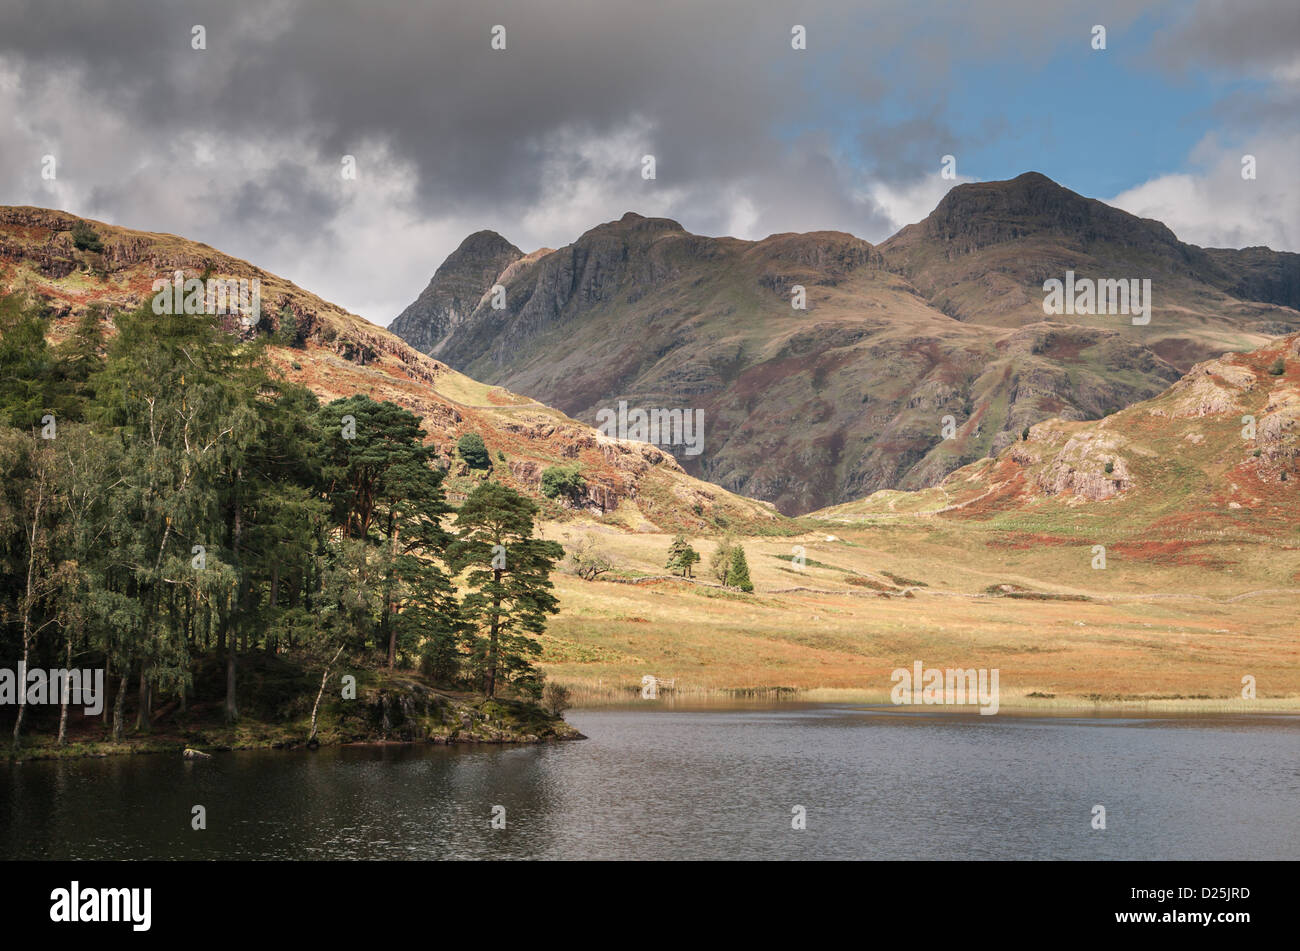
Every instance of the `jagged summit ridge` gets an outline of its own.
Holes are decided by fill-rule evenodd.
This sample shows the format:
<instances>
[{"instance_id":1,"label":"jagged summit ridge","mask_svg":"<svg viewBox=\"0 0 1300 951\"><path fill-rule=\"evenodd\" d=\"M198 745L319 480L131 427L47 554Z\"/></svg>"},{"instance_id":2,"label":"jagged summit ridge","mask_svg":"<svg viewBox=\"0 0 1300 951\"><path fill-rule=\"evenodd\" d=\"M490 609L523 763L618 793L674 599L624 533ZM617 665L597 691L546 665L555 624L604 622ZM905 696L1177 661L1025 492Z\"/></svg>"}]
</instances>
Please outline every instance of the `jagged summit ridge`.
<instances>
[{"instance_id":1,"label":"jagged summit ridge","mask_svg":"<svg viewBox=\"0 0 1300 951\"><path fill-rule=\"evenodd\" d=\"M1003 450L1031 425L1048 418L1095 419L1158 393L1198 361L1263 344L1277 334L1300 330L1300 282L1292 276L1299 256L1267 251L1209 251L1179 242L1168 228L1075 193L1035 171L1007 181L955 186L927 218L877 246L845 232L782 233L756 241L691 234L676 221L630 212L590 229L567 247L518 260L496 278L506 290L498 308L485 298L450 333L435 354L464 373L532 396L586 422L623 399L636 406L703 410L708 423L702 454L677 458L690 473L795 514L883 489L931 486L959 466ZM1072 272L1095 279L1151 279L1150 326L1088 313L1045 315L1043 282Z\"/></svg>"},{"instance_id":2,"label":"jagged summit ridge","mask_svg":"<svg viewBox=\"0 0 1300 951\"><path fill-rule=\"evenodd\" d=\"M484 293L504 270L524 256L523 252L495 231L482 230L468 236L437 270L425 291L392 322L389 329L424 353L437 354L448 336L474 309Z\"/></svg>"}]
</instances>

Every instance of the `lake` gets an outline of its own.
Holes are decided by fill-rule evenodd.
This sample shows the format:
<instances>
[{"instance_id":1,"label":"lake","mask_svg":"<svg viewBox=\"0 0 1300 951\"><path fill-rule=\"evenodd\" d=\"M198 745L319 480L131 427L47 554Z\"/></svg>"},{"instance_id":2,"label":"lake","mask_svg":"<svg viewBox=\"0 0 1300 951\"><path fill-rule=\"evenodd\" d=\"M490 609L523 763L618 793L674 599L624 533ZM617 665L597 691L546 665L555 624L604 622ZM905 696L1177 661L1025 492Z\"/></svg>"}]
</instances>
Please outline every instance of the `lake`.
<instances>
[{"instance_id":1,"label":"lake","mask_svg":"<svg viewBox=\"0 0 1300 951\"><path fill-rule=\"evenodd\" d=\"M97 859L680 859L1299 859L1300 855L1300 718L1065 719L920 713L845 705L786 704L775 708L578 710L566 717L590 739L539 747L390 746L226 753L195 763L170 754L0 765L0 855L6 858ZM206 809L206 830L191 829L192 807ZM1105 806L1106 829L1092 829L1093 806ZM493 806L504 806L505 829L492 829ZM796 806L803 807L807 828L792 829Z\"/></svg>"}]
</instances>

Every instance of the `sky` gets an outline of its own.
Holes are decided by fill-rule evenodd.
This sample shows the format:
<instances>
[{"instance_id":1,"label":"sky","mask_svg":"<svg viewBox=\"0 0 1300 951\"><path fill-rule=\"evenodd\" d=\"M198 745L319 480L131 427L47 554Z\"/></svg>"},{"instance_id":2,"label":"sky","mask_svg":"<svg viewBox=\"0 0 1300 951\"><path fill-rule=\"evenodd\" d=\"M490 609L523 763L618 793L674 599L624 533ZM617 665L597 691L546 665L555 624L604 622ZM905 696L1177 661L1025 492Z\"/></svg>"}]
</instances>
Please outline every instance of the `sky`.
<instances>
[{"instance_id":1,"label":"sky","mask_svg":"<svg viewBox=\"0 0 1300 951\"><path fill-rule=\"evenodd\" d=\"M674 218L691 232L753 239L788 231L842 230L876 243L926 215L951 186L1037 171L1086 196L1165 222L1183 241L1206 246L1300 251L1300 6L1297 0L975 0L354 0L5 0L0 9L0 204L53 207L122 226L181 235L255 263L378 324L387 324L419 294L443 259L474 231L493 229L525 251L566 245L591 228L629 212ZM1243 156L1254 156L1254 178L1242 177ZM504 27L504 49L493 49L493 28ZM944 155L955 159L955 177L942 175ZM803 26L807 48L794 49L796 26ZM643 177L645 155L654 156L654 178Z\"/></svg>"}]
</instances>

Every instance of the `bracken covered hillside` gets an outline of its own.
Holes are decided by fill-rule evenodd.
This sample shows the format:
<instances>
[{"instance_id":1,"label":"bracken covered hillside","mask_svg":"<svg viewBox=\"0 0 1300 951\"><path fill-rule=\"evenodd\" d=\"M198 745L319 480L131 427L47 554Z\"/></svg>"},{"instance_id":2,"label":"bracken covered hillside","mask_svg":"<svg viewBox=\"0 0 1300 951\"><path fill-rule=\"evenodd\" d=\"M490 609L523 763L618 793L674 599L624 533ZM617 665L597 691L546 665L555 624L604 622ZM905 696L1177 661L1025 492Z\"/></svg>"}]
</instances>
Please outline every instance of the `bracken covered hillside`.
<instances>
[{"instance_id":1,"label":"bracken covered hillside","mask_svg":"<svg viewBox=\"0 0 1300 951\"><path fill-rule=\"evenodd\" d=\"M1170 557L1195 558L1195 547L1240 538L1259 544L1300 545L1300 334L1293 334L1246 353L1232 353L1199 364L1160 395L1094 422L1051 419L1033 426L1028 435L996 456L957 470L936 487L913 493L886 491L817 513L818 517L848 521L927 514L950 519L1001 519L1024 529L1058 536L1073 532L1126 536L1136 546L1165 546Z\"/></svg>"},{"instance_id":2,"label":"bracken covered hillside","mask_svg":"<svg viewBox=\"0 0 1300 951\"><path fill-rule=\"evenodd\" d=\"M152 282L181 270L185 277L258 278L261 285L261 322L246 330L231 318L230 332L271 336L270 357L287 379L306 385L325 400L361 393L404 406L423 418L425 431L451 465L448 487L454 499L487 475L471 471L454 454L455 441L468 431L482 435L493 462L492 477L538 497L550 517L565 518L576 511L636 530L781 530L782 520L770 506L739 497L687 475L672 456L651 445L611 439L553 409L500 388L482 384L417 351L392 334L268 272L202 244L171 235L136 231L91 221L101 250L78 249L70 231L83 219L63 212L29 207L0 207L0 288L47 301L52 312L49 334L58 339L70 330L74 317L94 305L128 310L153 297ZM581 497L571 502L546 499L540 494L541 474L549 466L578 464L587 484ZM292 341L285 331L296 326Z\"/></svg>"}]
</instances>

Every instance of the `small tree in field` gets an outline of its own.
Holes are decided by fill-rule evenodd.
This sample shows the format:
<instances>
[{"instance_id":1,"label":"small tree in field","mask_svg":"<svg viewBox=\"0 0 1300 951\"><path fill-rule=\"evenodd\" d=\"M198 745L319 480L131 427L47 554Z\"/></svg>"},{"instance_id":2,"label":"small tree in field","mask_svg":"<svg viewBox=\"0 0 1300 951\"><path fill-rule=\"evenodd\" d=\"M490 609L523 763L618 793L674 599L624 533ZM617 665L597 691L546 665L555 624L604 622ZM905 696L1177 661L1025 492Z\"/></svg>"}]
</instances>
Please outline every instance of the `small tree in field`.
<instances>
[{"instance_id":1,"label":"small tree in field","mask_svg":"<svg viewBox=\"0 0 1300 951\"><path fill-rule=\"evenodd\" d=\"M586 486L585 480L581 474L578 466L552 466L543 471L541 478L541 491L547 498L558 498L562 496L575 503L579 500Z\"/></svg>"},{"instance_id":2,"label":"small tree in field","mask_svg":"<svg viewBox=\"0 0 1300 951\"><path fill-rule=\"evenodd\" d=\"M283 346L296 347L299 330L299 322L291 308L286 305L281 309L275 334L275 342Z\"/></svg>"},{"instance_id":3,"label":"small tree in field","mask_svg":"<svg viewBox=\"0 0 1300 951\"><path fill-rule=\"evenodd\" d=\"M601 574L612 570L613 566L612 560L598 548L596 539L589 533L577 541L569 551L566 563L567 569L584 580L593 580Z\"/></svg>"},{"instance_id":4,"label":"small tree in field","mask_svg":"<svg viewBox=\"0 0 1300 951\"><path fill-rule=\"evenodd\" d=\"M733 536L728 534L718 541L717 546L710 559L709 572L719 583L726 584L733 557L733 550L737 547Z\"/></svg>"},{"instance_id":5,"label":"small tree in field","mask_svg":"<svg viewBox=\"0 0 1300 951\"><path fill-rule=\"evenodd\" d=\"M70 232L75 247L80 250L94 252L102 252L102 242L98 234L87 221L79 221L75 223Z\"/></svg>"},{"instance_id":6,"label":"small tree in field","mask_svg":"<svg viewBox=\"0 0 1300 951\"><path fill-rule=\"evenodd\" d=\"M732 551L732 558L725 584L730 587L734 587L746 592L753 592L753 586L749 576L749 572L743 548L738 545Z\"/></svg>"},{"instance_id":7,"label":"small tree in field","mask_svg":"<svg viewBox=\"0 0 1300 951\"><path fill-rule=\"evenodd\" d=\"M678 534L674 539L670 547L665 568L674 574L684 577L691 577L692 566L701 560L701 556L692 548L683 535Z\"/></svg>"}]
</instances>

